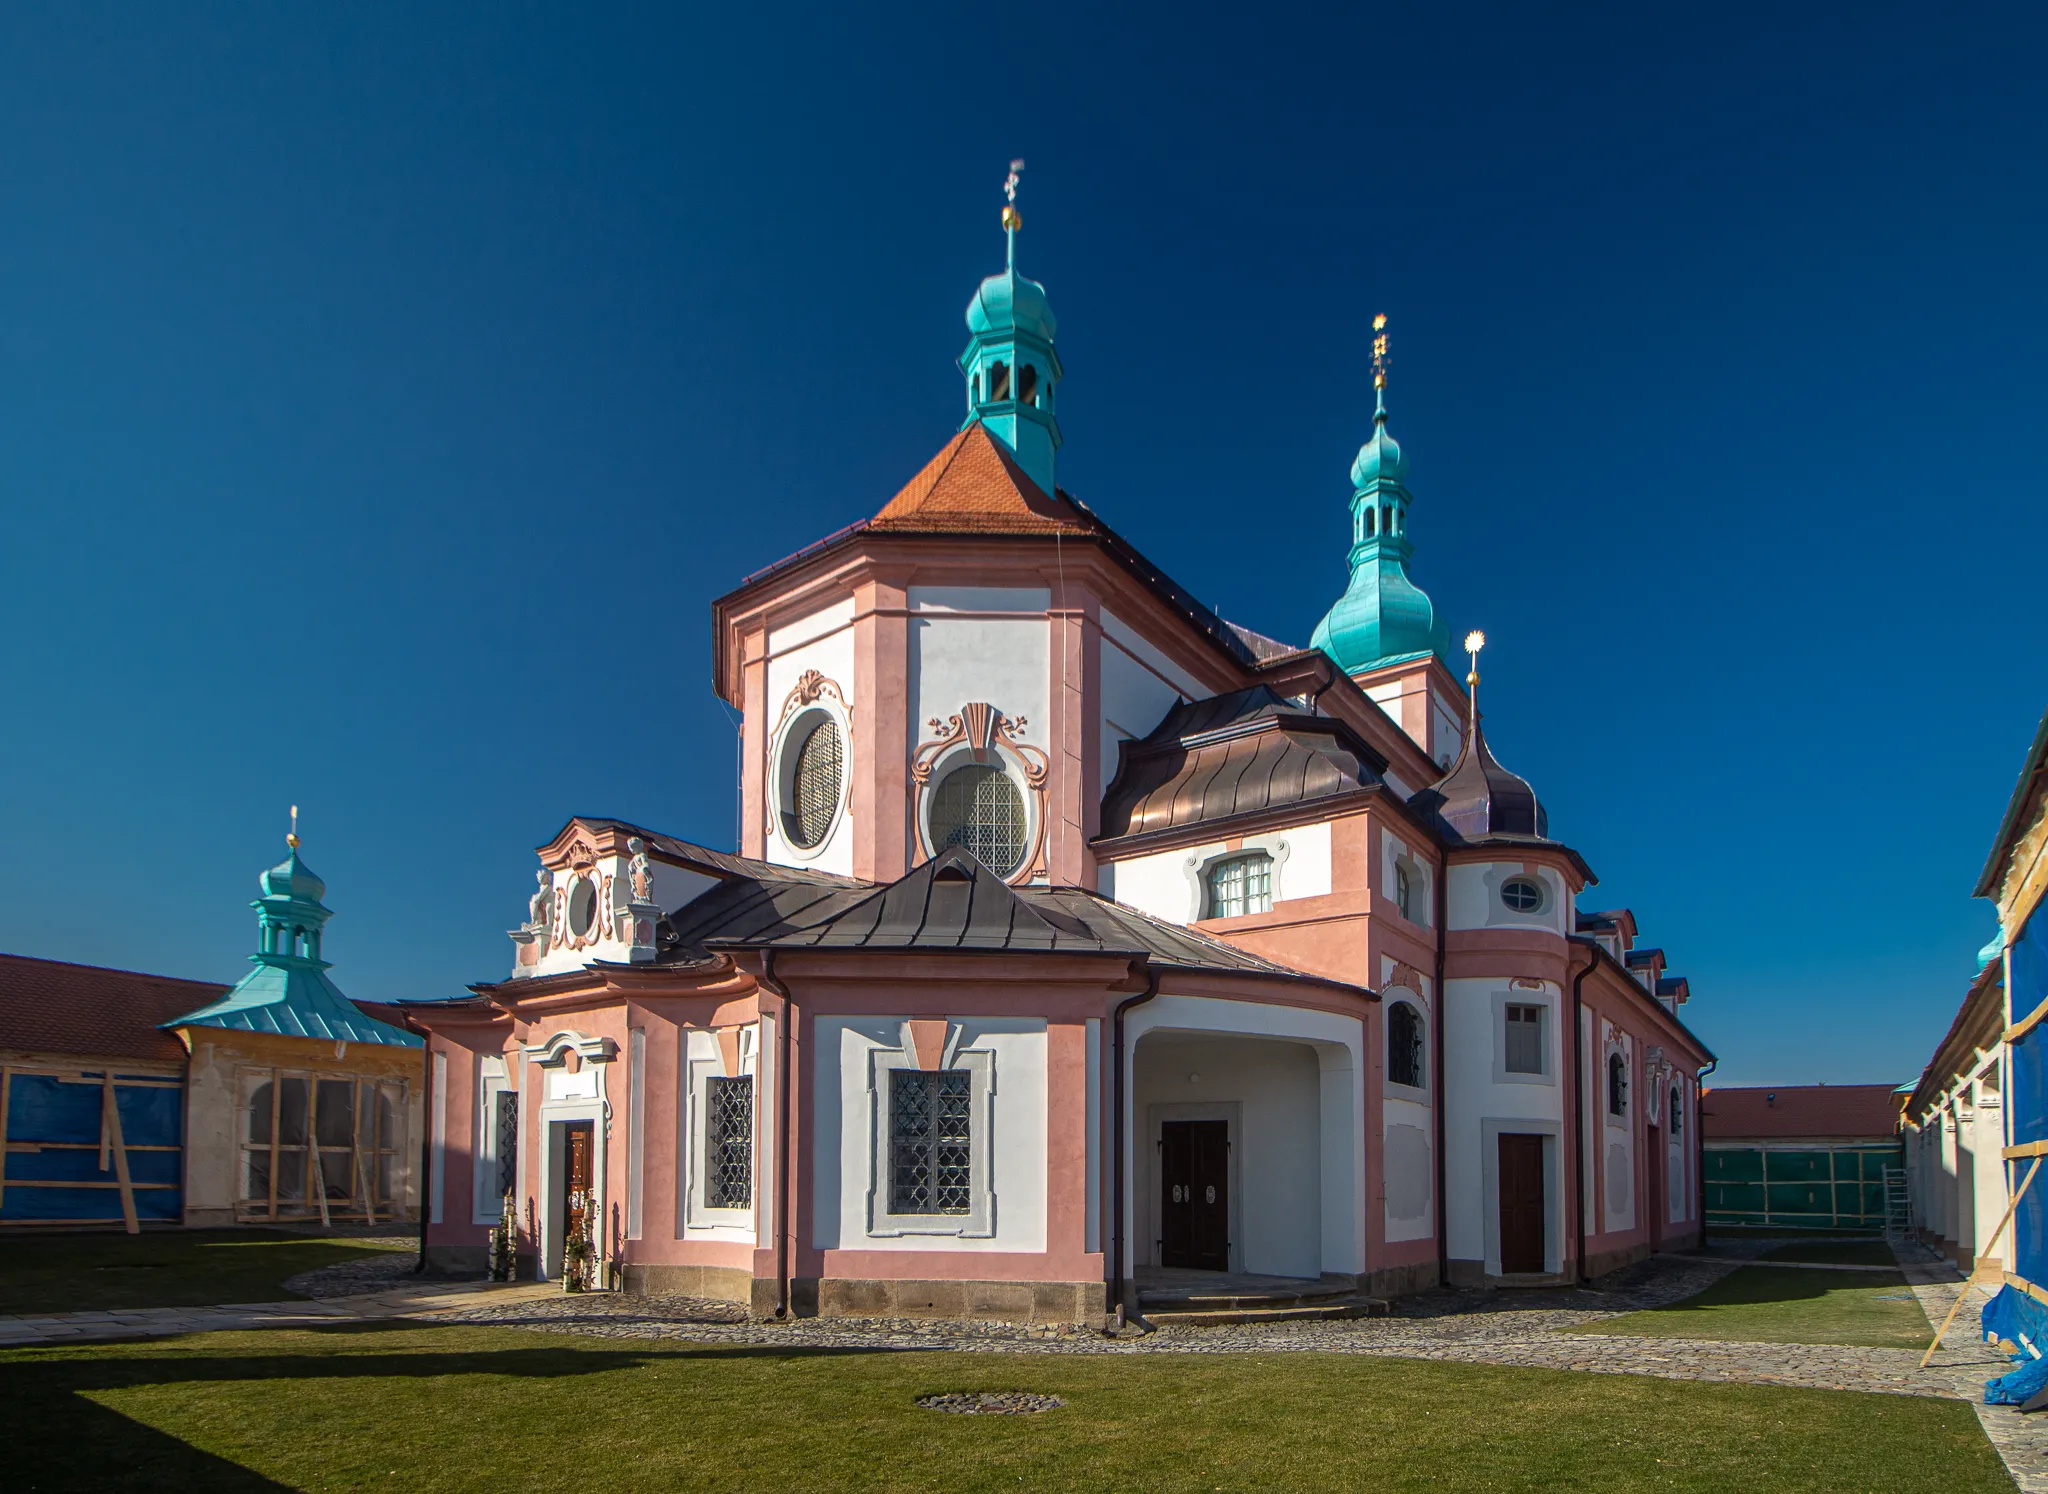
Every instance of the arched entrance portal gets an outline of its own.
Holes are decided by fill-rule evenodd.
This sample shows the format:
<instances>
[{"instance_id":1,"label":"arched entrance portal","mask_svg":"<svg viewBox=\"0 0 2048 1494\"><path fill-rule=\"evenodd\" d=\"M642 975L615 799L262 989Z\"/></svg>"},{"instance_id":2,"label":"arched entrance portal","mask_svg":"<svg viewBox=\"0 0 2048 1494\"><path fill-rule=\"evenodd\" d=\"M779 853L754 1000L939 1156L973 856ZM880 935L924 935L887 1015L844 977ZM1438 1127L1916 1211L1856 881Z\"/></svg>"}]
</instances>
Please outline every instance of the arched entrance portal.
<instances>
[{"instance_id":1,"label":"arched entrance portal","mask_svg":"<svg viewBox=\"0 0 2048 1494\"><path fill-rule=\"evenodd\" d=\"M1125 1188L1133 1271L1210 1271L1293 1278L1356 1277L1362 1270L1361 1023L1357 1018L1209 998L1163 996L1132 1013L1126 1124L1131 1164Z\"/></svg>"}]
</instances>

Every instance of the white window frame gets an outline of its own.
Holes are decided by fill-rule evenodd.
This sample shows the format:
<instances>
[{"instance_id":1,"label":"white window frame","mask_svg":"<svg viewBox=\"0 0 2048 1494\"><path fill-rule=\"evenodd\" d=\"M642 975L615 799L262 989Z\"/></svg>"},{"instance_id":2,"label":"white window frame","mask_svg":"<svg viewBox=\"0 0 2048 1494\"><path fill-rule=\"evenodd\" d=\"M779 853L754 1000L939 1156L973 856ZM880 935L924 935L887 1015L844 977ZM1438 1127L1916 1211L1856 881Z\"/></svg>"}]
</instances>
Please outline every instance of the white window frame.
<instances>
[{"instance_id":1,"label":"white window frame","mask_svg":"<svg viewBox=\"0 0 2048 1494\"><path fill-rule=\"evenodd\" d=\"M849 810L853 756L853 744L849 714L833 693L826 692L792 712L776 734L771 761L770 781L773 786L769 809L769 833L777 849L795 861L808 862L818 859L831 847ZM809 727L822 719L831 721L840 734L841 758L840 782L834 810L825 832L813 846L801 846L787 834L787 820L793 809L797 749L808 739Z\"/></svg>"},{"instance_id":2,"label":"white window frame","mask_svg":"<svg viewBox=\"0 0 2048 1494\"><path fill-rule=\"evenodd\" d=\"M894 1214L889 1211L890 1105L890 1071L921 1068L907 1035L902 1047L872 1049L869 1056L868 1090L870 1117L869 1180L867 1194L867 1234L871 1237L931 1236L973 1239L992 1238L996 1230L991 1151L996 1087L994 1049L971 1049L949 1052L942 1059L939 1069L966 1070L970 1075L970 1208L967 1214Z\"/></svg>"},{"instance_id":3,"label":"white window frame","mask_svg":"<svg viewBox=\"0 0 2048 1494\"><path fill-rule=\"evenodd\" d=\"M1494 1081L1499 1084L1556 1085L1555 1034L1557 1030L1557 1005L1555 996L1548 990L1510 990L1493 992ZM1507 1066L1507 1010L1509 1006L1535 1007L1540 1011L1538 1039L1540 1070L1536 1072L1511 1071Z\"/></svg>"},{"instance_id":4,"label":"white window frame","mask_svg":"<svg viewBox=\"0 0 2048 1494\"><path fill-rule=\"evenodd\" d=\"M473 1223L494 1225L500 1222L502 1215L502 1196L495 1191L500 1159L497 1150L497 1096L504 1093L519 1094L518 1078L511 1072L511 1061L503 1055L479 1054L477 1058L475 1133L477 1139L472 1154L477 1160L473 1182ZM527 1118L523 1113L520 1118L520 1130L523 1136Z\"/></svg>"},{"instance_id":5,"label":"white window frame","mask_svg":"<svg viewBox=\"0 0 2048 1494\"><path fill-rule=\"evenodd\" d=\"M1273 854L1264 847L1249 845L1209 858L1202 867L1203 918L1251 916L1271 912L1278 900L1278 863ZM1217 897L1215 883L1217 876L1233 865L1244 865L1248 872L1254 860L1263 858L1266 883L1265 906L1260 908L1246 907L1238 913L1223 913L1216 910ZM1243 900L1249 905L1248 896Z\"/></svg>"},{"instance_id":6,"label":"white window frame","mask_svg":"<svg viewBox=\"0 0 2048 1494\"><path fill-rule=\"evenodd\" d=\"M685 1119L679 1149L684 1176L682 1228L687 1232L719 1231L722 1237L753 1239L756 1212L762 1197L763 1086L759 1066L759 1028L751 1025L740 1029L738 1074L728 1077L716 1030L687 1028L681 1033L688 1102L680 1108ZM754 1109L751 1202L744 1207L714 1208L706 1204L709 1082L712 1078L752 1077Z\"/></svg>"}]
</instances>

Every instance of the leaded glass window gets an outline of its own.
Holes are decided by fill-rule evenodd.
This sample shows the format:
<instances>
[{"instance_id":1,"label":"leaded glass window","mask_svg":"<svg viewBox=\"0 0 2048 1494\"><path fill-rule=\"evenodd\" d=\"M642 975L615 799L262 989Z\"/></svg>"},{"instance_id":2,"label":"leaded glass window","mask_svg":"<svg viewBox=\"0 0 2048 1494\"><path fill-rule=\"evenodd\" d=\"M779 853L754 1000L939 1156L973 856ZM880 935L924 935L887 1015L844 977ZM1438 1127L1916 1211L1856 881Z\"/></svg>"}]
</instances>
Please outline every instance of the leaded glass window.
<instances>
[{"instance_id":1,"label":"leaded glass window","mask_svg":"<svg viewBox=\"0 0 2048 1494\"><path fill-rule=\"evenodd\" d=\"M1542 1007L1537 1005L1508 1004L1505 1009L1505 1070L1510 1073L1543 1074L1542 1029Z\"/></svg>"},{"instance_id":2,"label":"leaded glass window","mask_svg":"<svg viewBox=\"0 0 2048 1494\"><path fill-rule=\"evenodd\" d=\"M705 1206L711 1208L744 1208L750 1206L753 1163L753 1076L709 1078L706 1090L705 1166Z\"/></svg>"},{"instance_id":3,"label":"leaded glass window","mask_svg":"<svg viewBox=\"0 0 2048 1494\"><path fill-rule=\"evenodd\" d=\"M793 844L806 850L818 846L828 833L839 804L843 781L843 743L837 722L825 715L808 731L796 751L788 805L784 815L786 835Z\"/></svg>"},{"instance_id":4,"label":"leaded glass window","mask_svg":"<svg viewBox=\"0 0 2048 1494\"><path fill-rule=\"evenodd\" d=\"M1682 1133L1683 1121L1683 1101L1679 1088L1674 1084L1669 1093L1669 1128L1671 1137L1675 1139Z\"/></svg>"},{"instance_id":5,"label":"leaded glass window","mask_svg":"<svg viewBox=\"0 0 2048 1494\"><path fill-rule=\"evenodd\" d=\"M971 1154L972 1076L968 1070L927 1071L900 1069L890 1071L890 1213L902 1215L966 1215L973 1199Z\"/></svg>"},{"instance_id":6,"label":"leaded glass window","mask_svg":"<svg viewBox=\"0 0 2048 1494\"><path fill-rule=\"evenodd\" d=\"M1026 817L1023 799L1011 777L999 767L969 762L953 770L937 785L928 815L934 852L959 844L1000 876L1010 876L1022 862L1026 847Z\"/></svg>"},{"instance_id":7,"label":"leaded glass window","mask_svg":"<svg viewBox=\"0 0 2048 1494\"><path fill-rule=\"evenodd\" d=\"M1388 1078L1391 1083L1420 1088L1424 1082L1424 1050L1422 1018L1416 1007L1407 1001L1396 1001L1388 1008Z\"/></svg>"},{"instance_id":8,"label":"leaded glass window","mask_svg":"<svg viewBox=\"0 0 2048 1494\"><path fill-rule=\"evenodd\" d=\"M1270 911L1272 906L1272 858L1263 851L1221 860L1210 867L1207 878L1209 897L1208 917L1218 918Z\"/></svg>"},{"instance_id":9,"label":"leaded glass window","mask_svg":"<svg viewBox=\"0 0 2048 1494\"><path fill-rule=\"evenodd\" d=\"M1608 1114L1619 1117L1625 1115L1627 1108L1628 1078L1626 1062L1621 1054L1615 1053L1608 1058Z\"/></svg>"},{"instance_id":10,"label":"leaded glass window","mask_svg":"<svg viewBox=\"0 0 2048 1494\"><path fill-rule=\"evenodd\" d=\"M519 1096L516 1091L504 1090L495 1093L495 1130L496 1198L502 1200L505 1194L516 1191L518 1183L517 1153L519 1129Z\"/></svg>"}]
</instances>

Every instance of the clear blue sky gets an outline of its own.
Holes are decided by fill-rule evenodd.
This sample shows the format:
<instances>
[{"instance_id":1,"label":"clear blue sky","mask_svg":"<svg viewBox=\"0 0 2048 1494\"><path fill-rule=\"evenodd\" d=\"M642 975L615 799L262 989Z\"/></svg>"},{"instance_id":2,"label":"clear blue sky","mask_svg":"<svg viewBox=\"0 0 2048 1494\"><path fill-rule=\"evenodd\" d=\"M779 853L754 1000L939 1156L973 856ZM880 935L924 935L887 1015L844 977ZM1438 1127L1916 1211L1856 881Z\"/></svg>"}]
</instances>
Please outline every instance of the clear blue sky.
<instances>
[{"instance_id":1,"label":"clear blue sky","mask_svg":"<svg viewBox=\"0 0 2048 1494\"><path fill-rule=\"evenodd\" d=\"M2048 132L2039 7L1242 6L736 7L22 4L0 10L0 594L1 950L231 980L252 943L254 883L300 802L309 860L329 881L336 978L359 997L440 996L506 972L538 845L578 811L732 844L734 727L710 688L708 602L744 574L878 507L954 430L963 305L1001 258L999 182L1012 155L1027 158L1020 257L1061 317L1063 481L1225 616L1299 642L1342 587L1349 459L1369 428L1368 316L1392 316L1394 427L1411 455L1417 575L1459 632L1486 627L1489 734L1603 878L1588 906L1628 905L1698 992L1688 1012L1735 1083L1910 1079L1944 1030L1993 918L1969 894L2048 690L2039 634Z\"/></svg>"}]
</instances>

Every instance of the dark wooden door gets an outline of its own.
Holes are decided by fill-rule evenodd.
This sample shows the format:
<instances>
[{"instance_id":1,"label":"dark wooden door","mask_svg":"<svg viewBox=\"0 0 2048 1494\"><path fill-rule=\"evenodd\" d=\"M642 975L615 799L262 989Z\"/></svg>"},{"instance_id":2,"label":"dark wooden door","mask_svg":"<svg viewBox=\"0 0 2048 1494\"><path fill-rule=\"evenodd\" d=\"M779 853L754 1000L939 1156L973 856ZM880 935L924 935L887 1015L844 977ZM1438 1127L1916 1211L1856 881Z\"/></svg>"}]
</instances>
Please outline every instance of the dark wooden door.
<instances>
[{"instance_id":1,"label":"dark wooden door","mask_svg":"<svg viewBox=\"0 0 2048 1494\"><path fill-rule=\"evenodd\" d=\"M592 1180L593 1125L590 1121L567 1123L564 1136L565 1154L563 1211L564 1240L588 1238Z\"/></svg>"},{"instance_id":2,"label":"dark wooden door","mask_svg":"<svg viewBox=\"0 0 2048 1494\"><path fill-rule=\"evenodd\" d=\"M1228 1127L1226 1121L1164 1121L1161 1129L1162 1225L1162 1266L1223 1271L1229 1270Z\"/></svg>"},{"instance_id":3,"label":"dark wooden door","mask_svg":"<svg viewBox=\"0 0 2048 1494\"><path fill-rule=\"evenodd\" d=\"M1499 1204L1500 1264L1503 1274L1540 1273L1545 1269L1543 1174L1543 1138L1539 1135L1502 1133L1499 1137Z\"/></svg>"}]
</instances>

